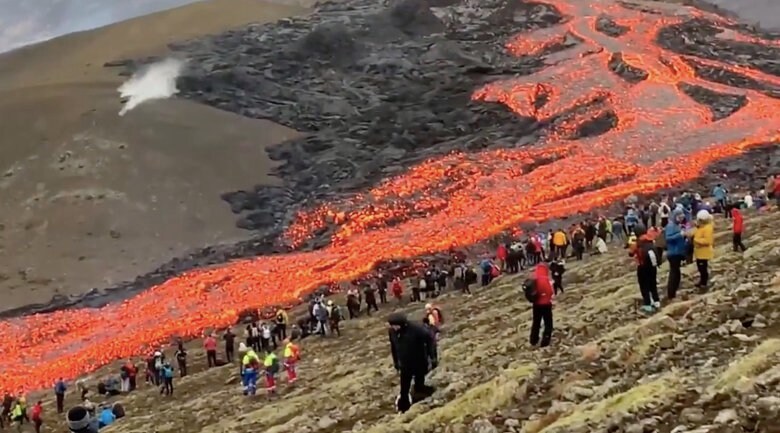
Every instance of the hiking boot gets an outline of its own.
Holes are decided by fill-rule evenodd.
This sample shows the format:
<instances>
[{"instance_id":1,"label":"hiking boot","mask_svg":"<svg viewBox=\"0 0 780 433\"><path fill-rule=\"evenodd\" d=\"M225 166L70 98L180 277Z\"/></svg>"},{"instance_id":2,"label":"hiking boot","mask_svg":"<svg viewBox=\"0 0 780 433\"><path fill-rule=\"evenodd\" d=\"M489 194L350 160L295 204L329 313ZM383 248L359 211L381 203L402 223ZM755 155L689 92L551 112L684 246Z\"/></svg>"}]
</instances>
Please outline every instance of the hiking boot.
<instances>
[{"instance_id":1,"label":"hiking boot","mask_svg":"<svg viewBox=\"0 0 780 433\"><path fill-rule=\"evenodd\" d=\"M651 314L655 312L655 308L653 306L649 305L645 305L641 307L641 310L642 312L647 314Z\"/></svg>"},{"instance_id":2,"label":"hiking boot","mask_svg":"<svg viewBox=\"0 0 780 433\"><path fill-rule=\"evenodd\" d=\"M660 309L661 305L660 301L656 301L654 302L653 302L652 306L655 310Z\"/></svg>"}]
</instances>

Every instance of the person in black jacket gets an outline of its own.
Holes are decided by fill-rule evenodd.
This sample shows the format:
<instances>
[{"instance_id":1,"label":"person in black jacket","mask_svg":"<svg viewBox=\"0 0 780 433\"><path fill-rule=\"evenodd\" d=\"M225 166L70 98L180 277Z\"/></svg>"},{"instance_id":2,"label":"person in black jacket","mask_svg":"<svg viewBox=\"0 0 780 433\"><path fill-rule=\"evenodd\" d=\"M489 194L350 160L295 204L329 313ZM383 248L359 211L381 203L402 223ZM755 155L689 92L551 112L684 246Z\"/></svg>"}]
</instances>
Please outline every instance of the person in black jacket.
<instances>
[{"instance_id":1,"label":"person in black jacket","mask_svg":"<svg viewBox=\"0 0 780 433\"><path fill-rule=\"evenodd\" d=\"M436 366L435 352L435 342L432 334L418 324L410 323L404 313L394 313L388 317L390 345L394 366L399 373L401 379L399 396L396 401L396 405L399 412L406 412L414 402L420 401L432 395L434 388L425 384L425 376L431 368ZM414 388L412 393L411 385L414 379Z\"/></svg>"}]
</instances>

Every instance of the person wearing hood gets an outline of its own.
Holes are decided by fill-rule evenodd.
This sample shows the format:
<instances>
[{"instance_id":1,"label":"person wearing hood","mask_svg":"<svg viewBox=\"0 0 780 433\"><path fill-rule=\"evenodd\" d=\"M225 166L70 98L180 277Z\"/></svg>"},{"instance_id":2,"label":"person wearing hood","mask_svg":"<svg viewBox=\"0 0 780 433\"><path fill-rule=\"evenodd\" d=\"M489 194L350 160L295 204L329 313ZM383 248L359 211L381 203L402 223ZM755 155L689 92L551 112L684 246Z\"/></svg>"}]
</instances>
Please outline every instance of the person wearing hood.
<instances>
[{"instance_id":1,"label":"person wearing hood","mask_svg":"<svg viewBox=\"0 0 780 433\"><path fill-rule=\"evenodd\" d=\"M329 318L329 324L331 335L335 334L340 337L340 323L343 319L343 316L339 306L332 301L334 300L328 300L327 305L327 310Z\"/></svg>"},{"instance_id":2,"label":"person wearing hood","mask_svg":"<svg viewBox=\"0 0 780 433\"><path fill-rule=\"evenodd\" d=\"M660 300L657 288L657 275L658 261L654 247L653 241L647 232L646 228L642 225L637 225L634 229L637 236L637 242L629 249L629 255L635 259L637 268L636 269L637 279L643 301L643 305L642 310L646 313L654 313L660 306Z\"/></svg>"},{"instance_id":3,"label":"person wearing hood","mask_svg":"<svg viewBox=\"0 0 780 433\"><path fill-rule=\"evenodd\" d=\"M289 323L289 317L286 311L282 308L277 310L275 318L275 329L278 339L282 340L287 338L287 334L286 330Z\"/></svg>"},{"instance_id":4,"label":"person wearing hood","mask_svg":"<svg viewBox=\"0 0 780 433\"><path fill-rule=\"evenodd\" d=\"M300 359L300 348L289 339L285 339L283 342L284 347L283 354L283 365L287 375L287 379L288 383L293 384L297 379L297 372L296 368L297 364Z\"/></svg>"},{"instance_id":5,"label":"person wearing hood","mask_svg":"<svg viewBox=\"0 0 780 433\"><path fill-rule=\"evenodd\" d=\"M711 214L704 210L700 210L696 216L696 227L691 234L694 251L694 257L700 278L697 287L703 290L707 289L709 282L709 261L713 259L714 255L714 228Z\"/></svg>"},{"instance_id":6,"label":"person wearing hood","mask_svg":"<svg viewBox=\"0 0 780 433\"><path fill-rule=\"evenodd\" d=\"M681 225L684 218L684 213L682 209L675 209L671 214L671 218L664 230L663 235L666 243L667 257L669 264L669 272L667 284L667 295L669 299L674 299L680 286L681 278L681 269L682 263L686 255L686 240Z\"/></svg>"},{"instance_id":7,"label":"person wearing hood","mask_svg":"<svg viewBox=\"0 0 780 433\"><path fill-rule=\"evenodd\" d=\"M415 323L410 323L404 313L393 313L388 318L390 346L394 367L400 374L400 391L396 401L396 407L399 412L406 412L414 402L418 402L432 395L433 388L425 384L425 377L429 370L431 360L435 355L435 341L432 333ZM414 388L411 387L414 380Z\"/></svg>"},{"instance_id":8,"label":"person wearing hood","mask_svg":"<svg viewBox=\"0 0 780 433\"><path fill-rule=\"evenodd\" d=\"M542 330L542 322L544 325L540 347L550 346L553 329L553 310L552 306L553 288L550 279L550 269L546 263L541 263L536 265L533 275L528 279L524 285L524 289L526 292L526 297L532 304L532 323L529 340L531 345L535 346L540 343L539 335Z\"/></svg>"},{"instance_id":9,"label":"person wearing hood","mask_svg":"<svg viewBox=\"0 0 780 433\"><path fill-rule=\"evenodd\" d=\"M743 216L738 208L735 207L731 209L731 216L733 220L733 249L735 252L740 251L744 252L746 248L742 240L742 236L744 228L744 221Z\"/></svg>"},{"instance_id":10,"label":"person wearing hood","mask_svg":"<svg viewBox=\"0 0 780 433\"><path fill-rule=\"evenodd\" d=\"M174 375L174 369L167 360L163 365L162 371L163 385L161 388L160 394L169 396L173 395L174 389L173 383Z\"/></svg>"},{"instance_id":11,"label":"person wearing hood","mask_svg":"<svg viewBox=\"0 0 780 433\"><path fill-rule=\"evenodd\" d=\"M376 290L372 284L369 283L364 286L364 291L365 299L367 307L366 312L369 317L373 308L374 311L379 311L377 303L376 294Z\"/></svg>"},{"instance_id":12,"label":"person wearing hood","mask_svg":"<svg viewBox=\"0 0 780 433\"><path fill-rule=\"evenodd\" d=\"M256 352L250 347L243 343L239 344L238 352L242 355L241 368L240 372L242 379L242 384L244 388L244 395L255 395L257 386L258 374L260 367L260 359Z\"/></svg>"},{"instance_id":13,"label":"person wearing hood","mask_svg":"<svg viewBox=\"0 0 780 433\"><path fill-rule=\"evenodd\" d=\"M718 183L712 192L712 195L715 199L719 209L724 210L725 212L728 192L721 183ZM725 217L730 219L730 215L726 214Z\"/></svg>"},{"instance_id":14,"label":"person wearing hood","mask_svg":"<svg viewBox=\"0 0 780 433\"><path fill-rule=\"evenodd\" d=\"M550 263L550 269L552 277L553 282L553 286L555 295L559 293L564 293L563 280L563 276L565 272L565 260L561 258Z\"/></svg>"}]
</instances>

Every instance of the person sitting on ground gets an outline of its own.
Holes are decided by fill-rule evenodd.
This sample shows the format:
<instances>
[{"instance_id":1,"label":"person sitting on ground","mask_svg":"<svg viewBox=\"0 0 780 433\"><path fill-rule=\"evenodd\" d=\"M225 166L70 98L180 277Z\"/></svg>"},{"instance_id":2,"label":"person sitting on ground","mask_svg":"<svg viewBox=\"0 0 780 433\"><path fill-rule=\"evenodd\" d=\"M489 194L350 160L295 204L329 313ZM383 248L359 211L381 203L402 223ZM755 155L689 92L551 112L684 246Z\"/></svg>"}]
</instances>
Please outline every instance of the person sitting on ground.
<instances>
[{"instance_id":1,"label":"person sitting on ground","mask_svg":"<svg viewBox=\"0 0 780 433\"><path fill-rule=\"evenodd\" d=\"M98 418L98 425L100 429L101 429L110 425L116 420L116 416L115 416L111 407L105 407L101 409L100 414Z\"/></svg>"}]
</instances>

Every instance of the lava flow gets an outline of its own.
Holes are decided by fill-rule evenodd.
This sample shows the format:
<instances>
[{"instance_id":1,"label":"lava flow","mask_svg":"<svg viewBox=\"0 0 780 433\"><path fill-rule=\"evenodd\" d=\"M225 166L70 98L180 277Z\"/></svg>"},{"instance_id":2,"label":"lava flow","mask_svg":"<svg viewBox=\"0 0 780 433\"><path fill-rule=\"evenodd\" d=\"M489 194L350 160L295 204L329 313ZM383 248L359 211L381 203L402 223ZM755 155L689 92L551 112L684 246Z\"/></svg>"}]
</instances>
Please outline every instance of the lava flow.
<instances>
[{"instance_id":1,"label":"lava flow","mask_svg":"<svg viewBox=\"0 0 780 433\"><path fill-rule=\"evenodd\" d=\"M722 26L731 25L723 19L683 7L687 16L625 7L611 0L561 0L548 2L567 16L563 25L516 37L507 48L517 56L547 53L548 67L535 74L489 85L474 92L474 100L502 103L521 116L531 116L554 125L550 134L532 149L501 150L452 155L428 161L362 195L303 214L286 234L296 244L332 223L338 226L332 245L320 250L256 258L195 271L172 279L122 303L94 310L63 311L0 322L0 389L20 389L48 386L58 377L71 378L116 359L140 353L151 345L165 343L173 336L191 336L202 330L234 324L241 309L290 303L323 283L351 280L370 271L378 261L412 257L474 243L517 224L565 216L621 199L630 194L647 192L694 179L713 161L743 153L747 148L779 140L780 101L754 90L746 90L709 82L696 75L695 62L743 76L779 89L780 78L748 68L684 57L656 46L655 39L661 28L681 23L692 17L704 18ZM746 105L726 119L714 121L711 113L680 90L681 83L746 97ZM618 116L617 126L597 137L567 140L573 128L609 111ZM609 63L618 52L625 63L646 73L640 82L631 83L610 72ZM597 31L597 20L605 15L626 30L614 37ZM567 47L567 39L582 41Z\"/></svg>"}]
</instances>

